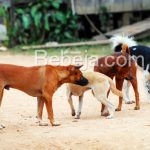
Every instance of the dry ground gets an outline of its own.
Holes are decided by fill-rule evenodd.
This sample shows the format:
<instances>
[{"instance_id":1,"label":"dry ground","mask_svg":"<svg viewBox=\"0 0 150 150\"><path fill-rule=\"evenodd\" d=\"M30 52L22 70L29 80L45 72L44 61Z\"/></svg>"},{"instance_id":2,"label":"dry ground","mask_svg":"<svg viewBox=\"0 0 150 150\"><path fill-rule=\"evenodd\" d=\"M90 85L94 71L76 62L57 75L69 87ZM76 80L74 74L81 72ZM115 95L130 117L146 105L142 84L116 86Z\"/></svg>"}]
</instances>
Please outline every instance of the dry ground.
<instances>
[{"instance_id":1,"label":"dry ground","mask_svg":"<svg viewBox=\"0 0 150 150\"><path fill-rule=\"evenodd\" d=\"M57 121L61 122L61 126L57 127L51 127L50 125L46 127L39 127L36 121L36 99L25 94L19 91L12 89L8 91L5 91L1 109L0 110L0 123L2 123L7 127L0 131L0 150L35 150L85 150L138 150L150 150L150 104L146 99L142 85L141 78L141 74L142 73L138 72L139 83L139 87L141 102L141 110L137 111L133 110L135 104L128 105L124 104L121 112L115 112L115 119L108 120L100 116L100 106L98 102L94 99L90 91L86 92L84 99L84 103L82 115L80 120L76 121L74 119L70 114L70 109L66 99L65 90L65 85L60 88L55 94L53 98L53 104L55 115ZM4 56L0 55L0 63L10 63L29 66L30 65L34 65L34 56L21 56L20 55L14 56L8 55ZM111 100L116 107L119 99L112 94L110 96ZM130 94L132 99L134 99L134 94L131 88ZM44 120L48 122L46 112L45 110L44 115ZM77 98L74 98L74 103L77 104Z\"/></svg>"}]
</instances>

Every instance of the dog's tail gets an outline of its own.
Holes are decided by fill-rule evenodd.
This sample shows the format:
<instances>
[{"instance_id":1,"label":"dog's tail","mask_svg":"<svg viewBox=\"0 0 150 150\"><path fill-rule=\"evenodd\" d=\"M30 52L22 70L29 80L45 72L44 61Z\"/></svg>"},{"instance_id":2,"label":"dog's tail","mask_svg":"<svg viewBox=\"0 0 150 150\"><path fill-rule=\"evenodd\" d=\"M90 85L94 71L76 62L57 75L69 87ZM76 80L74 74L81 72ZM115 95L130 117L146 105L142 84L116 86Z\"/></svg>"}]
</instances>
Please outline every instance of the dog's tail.
<instances>
[{"instance_id":1,"label":"dog's tail","mask_svg":"<svg viewBox=\"0 0 150 150\"><path fill-rule=\"evenodd\" d=\"M0 97L0 108L1 106L3 94L4 91L2 90L0 94L1 94Z\"/></svg>"},{"instance_id":2,"label":"dog's tail","mask_svg":"<svg viewBox=\"0 0 150 150\"><path fill-rule=\"evenodd\" d=\"M127 52L129 54L130 54L130 50L127 44L123 44L122 47L122 52L125 56Z\"/></svg>"},{"instance_id":3,"label":"dog's tail","mask_svg":"<svg viewBox=\"0 0 150 150\"><path fill-rule=\"evenodd\" d=\"M0 106L1 108L2 99L1 97L0 102Z\"/></svg>"},{"instance_id":4,"label":"dog's tail","mask_svg":"<svg viewBox=\"0 0 150 150\"><path fill-rule=\"evenodd\" d=\"M120 52L123 44L125 44L129 47L136 46L137 44L137 42L133 39L135 38L127 36L115 35L117 36L113 36L110 40L112 43L112 47L114 52Z\"/></svg>"},{"instance_id":5,"label":"dog's tail","mask_svg":"<svg viewBox=\"0 0 150 150\"><path fill-rule=\"evenodd\" d=\"M123 97L123 92L117 89L115 85L112 80L113 79L109 79L110 89L114 94L120 97Z\"/></svg>"}]
</instances>

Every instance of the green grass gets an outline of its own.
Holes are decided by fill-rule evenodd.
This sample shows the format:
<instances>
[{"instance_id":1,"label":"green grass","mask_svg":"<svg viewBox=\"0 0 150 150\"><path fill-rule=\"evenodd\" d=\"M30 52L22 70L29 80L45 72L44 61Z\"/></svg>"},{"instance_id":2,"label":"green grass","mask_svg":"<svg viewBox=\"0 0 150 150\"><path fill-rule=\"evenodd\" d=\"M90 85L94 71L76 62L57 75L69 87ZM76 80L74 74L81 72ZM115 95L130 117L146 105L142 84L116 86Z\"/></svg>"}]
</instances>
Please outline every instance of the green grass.
<instances>
[{"instance_id":1,"label":"green grass","mask_svg":"<svg viewBox=\"0 0 150 150\"><path fill-rule=\"evenodd\" d=\"M111 46L109 45L97 45L93 46L85 46L73 47L57 48L53 48L45 49L45 50L48 54L48 55L55 56L55 55L57 56L62 54L63 52L66 55L77 55L75 54L82 55L86 55L84 54L91 55L108 55L112 53L111 48ZM18 54L29 55L33 55L35 54L35 50L30 50L30 49L25 51L21 50L21 47L23 46L18 46L14 48L9 50L10 54ZM44 50L44 49L40 49L40 50Z\"/></svg>"},{"instance_id":2,"label":"green grass","mask_svg":"<svg viewBox=\"0 0 150 150\"><path fill-rule=\"evenodd\" d=\"M86 53L88 56L95 55L100 56L104 55L108 55L112 53L112 49L110 44L108 45L103 45L87 46L70 47L66 48L53 48L45 49L45 50L48 54L48 56L59 56L63 53L62 52L66 55L80 55L84 56ZM35 54L35 50L29 50L31 49L24 51L20 48L23 46L18 46L14 47L15 48L9 50L10 55L11 54L18 55L16 54L29 55L33 55ZM150 46L150 38L148 38L144 39L137 42L144 45ZM43 48L42 50L44 50Z\"/></svg>"},{"instance_id":3,"label":"green grass","mask_svg":"<svg viewBox=\"0 0 150 150\"><path fill-rule=\"evenodd\" d=\"M137 42L139 43L150 47L150 37L146 38L145 38Z\"/></svg>"}]
</instances>

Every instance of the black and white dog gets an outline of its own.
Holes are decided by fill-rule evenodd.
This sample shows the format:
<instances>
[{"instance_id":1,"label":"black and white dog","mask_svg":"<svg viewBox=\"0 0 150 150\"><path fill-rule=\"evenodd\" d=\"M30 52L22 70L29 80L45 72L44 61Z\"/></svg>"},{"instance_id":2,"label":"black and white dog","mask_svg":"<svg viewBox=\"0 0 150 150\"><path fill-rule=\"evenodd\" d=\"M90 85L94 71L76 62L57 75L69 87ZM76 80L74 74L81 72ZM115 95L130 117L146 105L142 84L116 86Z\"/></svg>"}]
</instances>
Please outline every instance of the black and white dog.
<instances>
[{"instance_id":1,"label":"black and white dog","mask_svg":"<svg viewBox=\"0 0 150 150\"><path fill-rule=\"evenodd\" d=\"M120 52L122 49L122 45L124 44L128 45L130 51L130 55L134 57L135 60L138 65L138 66L142 67L143 71L144 71L143 75L144 81L146 83L144 83L147 89L146 89L149 95L150 93L150 48L146 46L140 45L138 45L136 41L134 41L132 37L126 37L128 36L124 37L119 35L117 36L115 36L111 38L111 40L113 43L113 50L116 52ZM127 99L129 99L129 85L130 85L128 81L128 87L127 85L126 91Z\"/></svg>"}]
</instances>

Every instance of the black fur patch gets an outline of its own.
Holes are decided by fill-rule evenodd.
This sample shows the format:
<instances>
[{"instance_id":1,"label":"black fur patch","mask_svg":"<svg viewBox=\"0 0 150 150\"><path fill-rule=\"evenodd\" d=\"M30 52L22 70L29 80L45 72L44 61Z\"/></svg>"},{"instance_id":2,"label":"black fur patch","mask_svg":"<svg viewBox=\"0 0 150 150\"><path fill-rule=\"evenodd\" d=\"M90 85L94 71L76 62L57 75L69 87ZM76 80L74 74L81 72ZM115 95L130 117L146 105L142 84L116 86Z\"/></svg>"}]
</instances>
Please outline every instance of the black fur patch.
<instances>
[{"instance_id":1,"label":"black fur patch","mask_svg":"<svg viewBox=\"0 0 150 150\"><path fill-rule=\"evenodd\" d=\"M138 63L137 64L145 70L146 70L148 64L149 65L150 63L150 48L146 46L138 45L139 46L134 46L130 47L130 52L132 56L133 54L136 58L139 58L135 61ZM142 56L144 59L144 64L142 64L142 59L137 57L140 56ZM148 69L148 71L150 74L150 66Z\"/></svg>"},{"instance_id":2,"label":"black fur patch","mask_svg":"<svg viewBox=\"0 0 150 150\"><path fill-rule=\"evenodd\" d=\"M85 86L89 83L87 79L84 77L81 78L81 79L75 82L75 84L83 86Z\"/></svg>"},{"instance_id":3,"label":"black fur patch","mask_svg":"<svg viewBox=\"0 0 150 150\"><path fill-rule=\"evenodd\" d=\"M9 84L8 86L7 84L4 88L4 89L9 90L10 88Z\"/></svg>"},{"instance_id":4,"label":"black fur patch","mask_svg":"<svg viewBox=\"0 0 150 150\"><path fill-rule=\"evenodd\" d=\"M148 64L150 67L150 48L146 46L141 45L137 45L135 46L129 47L131 56L134 56L139 59L136 59L137 64L141 67L144 69L142 70L146 70ZM118 44L120 45L117 45L114 49L115 52L120 52L122 48L122 44ZM138 56L142 56L144 59L144 64L142 63L142 59ZM150 74L150 68L149 66L148 71Z\"/></svg>"},{"instance_id":5,"label":"black fur patch","mask_svg":"<svg viewBox=\"0 0 150 150\"><path fill-rule=\"evenodd\" d=\"M114 49L114 52L121 52L122 48L122 44L117 45Z\"/></svg>"}]
</instances>

